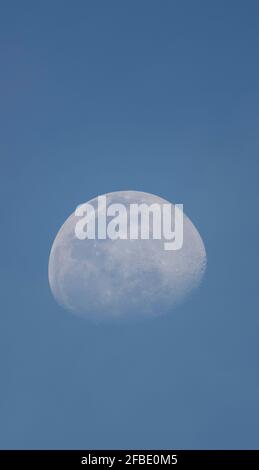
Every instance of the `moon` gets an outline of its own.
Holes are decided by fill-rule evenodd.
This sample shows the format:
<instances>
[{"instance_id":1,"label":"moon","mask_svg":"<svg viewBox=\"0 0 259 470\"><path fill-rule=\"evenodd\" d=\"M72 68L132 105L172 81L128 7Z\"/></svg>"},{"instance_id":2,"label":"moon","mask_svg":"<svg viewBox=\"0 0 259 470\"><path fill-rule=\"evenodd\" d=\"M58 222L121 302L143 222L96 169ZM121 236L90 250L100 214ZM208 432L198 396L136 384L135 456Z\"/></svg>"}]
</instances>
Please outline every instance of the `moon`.
<instances>
[{"instance_id":1,"label":"moon","mask_svg":"<svg viewBox=\"0 0 259 470\"><path fill-rule=\"evenodd\" d=\"M61 306L75 314L96 320L114 320L138 318L149 318L170 312L192 292L200 284L206 269L206 253L204 244L198 231L188 217L183 213L183 245L181 249L173 251L165 251L164 246L165 239L133 240L90 239L80 240L75 236L75 226L78 220L74 213L67 219L58 232L51 249L49 260L49 284L54 297ZM107 206L114 203L124 204L128 212L131 203L140 204L172 204L162 198L152 194L135 191L121 191L106 194ZM89 202L94 208L97 218L97 196Z\"/></svg>"}]
</instances>

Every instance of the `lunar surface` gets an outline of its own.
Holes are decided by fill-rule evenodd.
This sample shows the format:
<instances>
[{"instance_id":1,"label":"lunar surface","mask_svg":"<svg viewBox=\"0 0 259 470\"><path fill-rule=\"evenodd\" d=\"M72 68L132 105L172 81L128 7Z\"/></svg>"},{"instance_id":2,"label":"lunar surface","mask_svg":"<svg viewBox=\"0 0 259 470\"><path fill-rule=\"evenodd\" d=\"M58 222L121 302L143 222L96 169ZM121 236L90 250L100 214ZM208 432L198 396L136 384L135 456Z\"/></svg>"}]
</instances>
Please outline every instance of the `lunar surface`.
<instances>
[{"instance_id":1,"label":"lunar surface","mask_svg":"<svg viewBox=\"0 0 259 470\"><path fill-rule=\"evenodd\" d=\"M93 239L79 240L75 234L75 226L79 220L73 213L65 222L58 232L52 247L49 260L49 282L52 293L59 304L73 313L89 318L100 320L139 318L157 316L173 310L188 294L200 284L206 268L206 251L202 240L196 228L187 216L183 215L183 245L181 249L174 251L166 251L164 247L165 239L152 239L152 234L150 240L130 240ZM128 213L130 204L169 204L167 201L155 195L136 191L123 191L106 194L107 206L114 203L125 204ZM88 202L97 210L97 198Z\"/></svg>"}]
</instances>

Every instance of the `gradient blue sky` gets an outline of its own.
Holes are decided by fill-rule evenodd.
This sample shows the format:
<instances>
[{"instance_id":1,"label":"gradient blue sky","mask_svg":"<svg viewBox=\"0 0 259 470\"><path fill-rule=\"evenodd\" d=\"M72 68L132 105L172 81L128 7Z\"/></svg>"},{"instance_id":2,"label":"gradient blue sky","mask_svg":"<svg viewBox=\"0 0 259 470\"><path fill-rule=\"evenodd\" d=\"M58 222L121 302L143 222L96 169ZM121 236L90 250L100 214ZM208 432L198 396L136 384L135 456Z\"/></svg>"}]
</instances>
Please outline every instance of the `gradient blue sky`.
<instances>
[{"instance_id":1,"label":"gradient blue sky","mask_svg":"<svg viewBox=\"0 0 259 470\"><path fill-rule=\"evenodd\" d=\"M259 4L255 1L64 1L25 2L1 1L0 26L0 105L1 211L0 396L0 448L259 448L258 293L258 183L259 35L258 24ZM140 324L96 326L65 312L56 304L49 290L47 271L49 252L58 229L77 204L103 193L126 189L152 192L174 202L183 202L187 214L199 229L208 251L208 271L202 287L183 305L168 316Z\"/></svg>"}]
</instances>

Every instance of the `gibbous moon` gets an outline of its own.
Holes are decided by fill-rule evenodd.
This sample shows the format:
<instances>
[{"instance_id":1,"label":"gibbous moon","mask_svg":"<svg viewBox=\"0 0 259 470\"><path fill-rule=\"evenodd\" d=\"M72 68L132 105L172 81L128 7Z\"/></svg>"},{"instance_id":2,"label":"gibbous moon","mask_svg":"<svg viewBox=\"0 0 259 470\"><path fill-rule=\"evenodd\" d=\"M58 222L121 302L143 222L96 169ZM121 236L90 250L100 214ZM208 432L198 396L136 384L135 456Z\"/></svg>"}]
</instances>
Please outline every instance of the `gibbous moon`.
<instances>
[{"instance_id":1,"label":"gibbous moon","mask_svg":"<svg viewBox=\"0 0 259 470\"><path fill-rule=\"evenodd\" d=\"M54 241L49 258L49 282L51 290L57 302L66 309L83 317L99 320L138 318L158 316L170 311L200 284L206 268L206 251L202 240L196 228L187 216L183 214L183 245L181 249L167 252L164 248L165 239L120 239L116 240L106 239L93 239L79 240L75 234L75 226L79 220L73 213L65 222L59 231ZM125 204L128 214L130 204L169 204L169 202L155 195L136 191L123 191L106 194L107 206L114 203ZM97 198L88 202L94 207L97 218Z\"/></svg>"}]
</instances>

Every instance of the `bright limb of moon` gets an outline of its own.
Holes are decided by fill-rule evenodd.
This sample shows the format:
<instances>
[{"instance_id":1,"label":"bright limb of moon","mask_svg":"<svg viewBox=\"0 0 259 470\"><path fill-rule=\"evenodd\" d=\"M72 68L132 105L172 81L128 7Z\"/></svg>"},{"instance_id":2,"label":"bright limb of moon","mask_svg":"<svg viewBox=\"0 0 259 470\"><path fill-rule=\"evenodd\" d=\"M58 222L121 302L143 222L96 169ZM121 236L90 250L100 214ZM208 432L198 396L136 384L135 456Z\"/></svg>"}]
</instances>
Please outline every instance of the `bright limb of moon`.
<instances>
[{"instance_id":1,"label":"bright limb of moon","mask_svg":"<svg viewBox=\"0 0 259 470\"><path fill-rule=\"evenodd\" d=\"M75 234L75 228L78 218L73 213L65 222L59 231L54 241L49 258L49 282L51 290L57 302L65 308L76 314L97 319L117 319L156 316L172 310L179 303L200 284L206 268L206 251L202 240L196 228L187 216L183 214L183 245L181 249L174 251L164 251L164 245L165 239L157 240L129 240L91 239L79 240ZM111 204L116 203L125 204L128 213L130 204L168 204L169 202L155 195L147 193L134 191L123 191L106 194L107 207ZM97 197L88 202L94 207L97 217Z\"/></svg>"}]
</instances>

